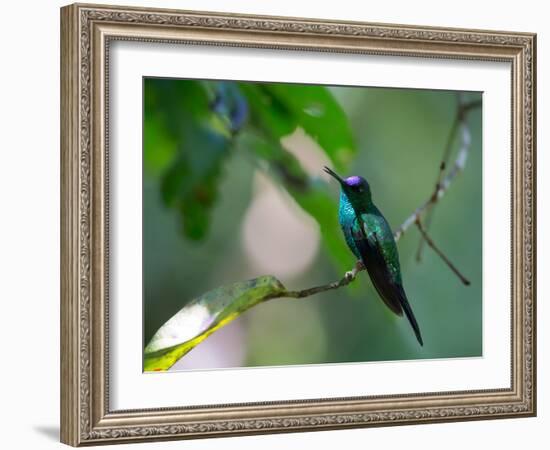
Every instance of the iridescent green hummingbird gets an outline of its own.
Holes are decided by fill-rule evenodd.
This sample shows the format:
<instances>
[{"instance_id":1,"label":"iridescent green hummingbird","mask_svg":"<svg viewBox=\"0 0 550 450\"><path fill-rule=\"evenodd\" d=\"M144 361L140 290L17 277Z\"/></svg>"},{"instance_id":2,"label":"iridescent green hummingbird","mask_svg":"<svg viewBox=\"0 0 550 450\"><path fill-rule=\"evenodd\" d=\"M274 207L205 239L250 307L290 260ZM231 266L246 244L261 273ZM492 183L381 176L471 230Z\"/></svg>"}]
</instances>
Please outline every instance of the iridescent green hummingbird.
<instances>
[{"instance_id":1,"label":"iridescent green hummingbird","mask_svg":"<svg viewBox=\"0 0 550 450\"><path fill-rule=\"evenodd\" d=\"M392 230L385 218L373 202L369 183L361 176L351 176L344 179L329 168L325 166L324 171L335 178L340 184L341 188L339 210L339 221L347 244L356 257L364 265L377 292L386 305L396 314L401 316L404 312L414 331L418 342L423 345L422 339L419 327L406 296L402 283L398 251Z\"/></svg>"}]
</instances>

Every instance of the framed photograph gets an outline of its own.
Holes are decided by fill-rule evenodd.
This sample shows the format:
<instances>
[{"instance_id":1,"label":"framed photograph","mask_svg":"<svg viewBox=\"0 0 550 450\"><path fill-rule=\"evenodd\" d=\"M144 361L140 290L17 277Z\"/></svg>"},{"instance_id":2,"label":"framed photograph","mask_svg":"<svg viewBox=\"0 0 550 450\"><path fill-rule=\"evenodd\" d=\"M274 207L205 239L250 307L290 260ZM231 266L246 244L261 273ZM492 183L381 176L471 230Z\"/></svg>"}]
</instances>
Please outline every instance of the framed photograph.
<instances>
[{"instance_id":1,"label":"framed photograph","mask_svg":"<svg viewBox=\"0 0 550 450\"><path fill-rule=\"evenodd\" d=\"M61 229L61 441L74 446L96 444L532 416L536 414L536 211L535 34L457 29L74 4L61 9Z\"/></svg>"}]
</instances>

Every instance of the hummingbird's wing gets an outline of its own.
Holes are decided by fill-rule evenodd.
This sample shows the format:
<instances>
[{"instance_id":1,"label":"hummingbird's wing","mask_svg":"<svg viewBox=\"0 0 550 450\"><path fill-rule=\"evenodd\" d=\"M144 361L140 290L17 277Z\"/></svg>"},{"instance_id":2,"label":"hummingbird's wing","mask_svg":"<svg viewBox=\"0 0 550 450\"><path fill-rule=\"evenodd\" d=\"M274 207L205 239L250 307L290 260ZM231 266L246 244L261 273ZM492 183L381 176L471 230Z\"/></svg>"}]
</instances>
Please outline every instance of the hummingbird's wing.
<instances>
[{"instance_id":1,"label":"hummingbird's wing","mask_svg":"<svg viewBox=\"0 0 550 450\"><path fill-rule=\"evenodd\" d=\"M364 222L358 221L352 230L353 239L362 261L377 292L386 305L395 313L401 316L404 312L414 331L418 342L423 345L422 339L419 327L402 285L397 248L389 227L384 218L379 218L384 222L383 227L389 229L390 233L388 237L386 233L374 232L367 230Z\"/></svg>"}]
</instances>

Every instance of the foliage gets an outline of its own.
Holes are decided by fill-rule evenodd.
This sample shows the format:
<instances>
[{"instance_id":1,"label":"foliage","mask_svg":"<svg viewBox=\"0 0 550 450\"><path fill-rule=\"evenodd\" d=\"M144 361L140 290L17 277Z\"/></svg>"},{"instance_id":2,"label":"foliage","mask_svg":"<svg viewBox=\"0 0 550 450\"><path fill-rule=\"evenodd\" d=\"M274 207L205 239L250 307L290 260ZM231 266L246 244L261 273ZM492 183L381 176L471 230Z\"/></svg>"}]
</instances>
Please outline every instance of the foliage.
<instances>
[{"instance_id":1,"label":"foliage","mask_svg":"<svg viewBox=\"0 0 550 450\"><path fill-rule=\"evenodd\" d=\"M240 82L180 80L176 82L170 79L146 78L144 84L145 105L144 110L145 129L144 144L144 158L147 171L162 178L162 198L165 205L178 211L181 219L183 235L192 240L203 240L208 233L211 223L211 211L216 205L219 187L224 175L223 164L236 152L251 158L258 167L262 167L283 186L300 207L318 222L325 245L335 264L342 270L349 265L350 259L344 243L339 239L335 200L327 192L324 184L314 177L309 176L300 163L281 143L281 139L300 128L316 141L336 168L341 170L346 167L355 152L354 140L346 114L328 89L322 86Z\"/></svg>"}]
</instances>

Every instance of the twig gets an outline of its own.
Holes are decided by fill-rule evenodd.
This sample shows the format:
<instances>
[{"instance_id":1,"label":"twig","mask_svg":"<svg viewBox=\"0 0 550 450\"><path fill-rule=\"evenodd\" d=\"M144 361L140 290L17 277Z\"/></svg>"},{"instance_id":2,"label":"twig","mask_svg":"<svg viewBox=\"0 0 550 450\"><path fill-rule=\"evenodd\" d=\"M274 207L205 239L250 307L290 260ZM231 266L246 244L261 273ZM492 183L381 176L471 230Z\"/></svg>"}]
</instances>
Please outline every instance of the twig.
<instances>
[{"instance_id":1,"label":"twig","mask_svg":"<svg viewBox=\"0 0 550 450\"><path fill-rule=\"evenodd\" d=\"M461 139L461 146L458 152L457 156L453 165L447 174L436 186L430 198L426 201L410 215L394 233L394 237L396 242L408 228L415 223L420 216L440 200L444 195L457 175L464 170L470 149L471 141L471 134L465 121L461 120L459 128Z\"/></svg>"},{"instance_id":2,"label":"twig","mask_svg":"<svg viewBox=\"0 0 550 450\"><path fill-rule=\"evenodd\" d=\"M438 255L457 276L461 280L464 285L470 285L470 281L465 277L461 273L457 268L439 248L435 244L422 225L419 219L417 219L416 224L424 240Z\"/></svg>"},{"instance_id":3,"label":"twig","mask_svg":"<svg viewBox=\"0 0 550 450\"><path fill-rule=\"evenodd\" d=\"M442 182L445 171L447 168L453 145L459 125L465 126L466 114L473 109L481 106L481 101L473 101L465 104L463 95L460 92L457 96L457 111L446 144L441 162L439 168L434 190L434 193L436 193ZM426 231L429 230L432 222L434 210L433 206L435 202L428 206L424 221ZM420 261L424 243L425 241L421 235L416 255L416 260Z\"/></svg>"},{"instance_id":4,"label":"twig","mask_svg":"<svg viewBox=\"0 0 550 450\"><path fill-rule=\"evenodd\" d=\"M346 272L343 278L338 281L333 282L328 284L297 291L287 291L284 293L284 297L297 298L302 298L317 294L322 292L339 288L347 285L354 281L358 273L366 269L365 268L361 261L357 261L355 267L350 271Z\"/></svg>"},{"instance_id":5,"label":"twig","mask_svg":"<svg viewBox=\"0 0 550 450\"><path fill-rule=\"evenodd\" d=\"M440 185L447 167L451 152L453 142L454 142L460 121L458 111L452 125L445 147L443 157L440 164L434 190L437 190ZM430 228L434 210L432 204L428 209L425 219L426 229ZM424 239L420 238L415 260L420 261L424 243ZM460 109L460 97L458 97L459 107Z\"/></svg>"}]
</instances>

